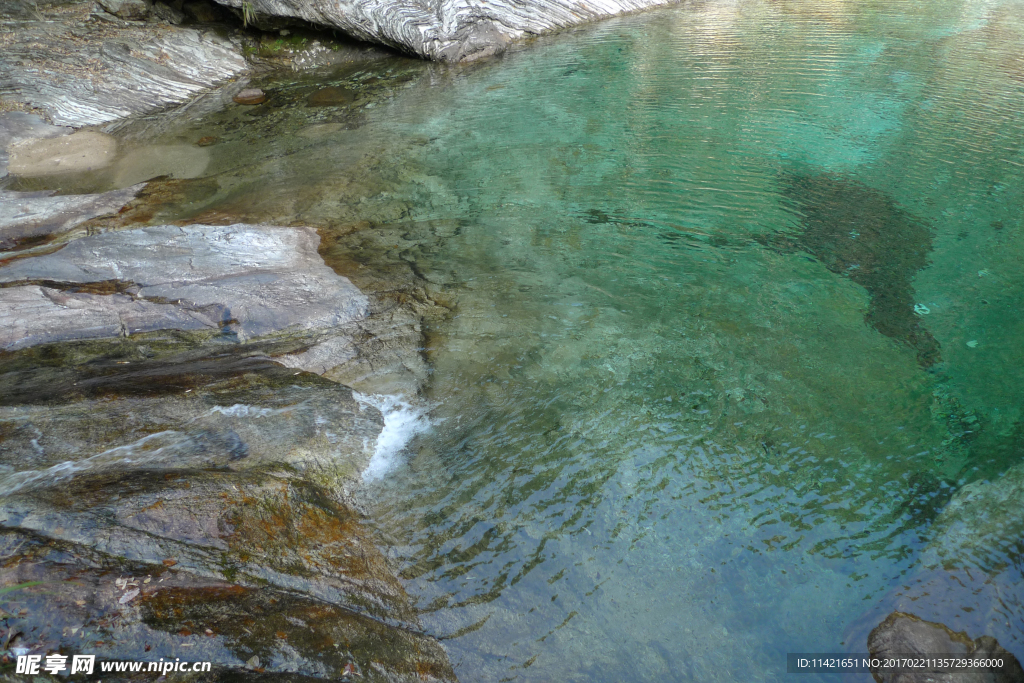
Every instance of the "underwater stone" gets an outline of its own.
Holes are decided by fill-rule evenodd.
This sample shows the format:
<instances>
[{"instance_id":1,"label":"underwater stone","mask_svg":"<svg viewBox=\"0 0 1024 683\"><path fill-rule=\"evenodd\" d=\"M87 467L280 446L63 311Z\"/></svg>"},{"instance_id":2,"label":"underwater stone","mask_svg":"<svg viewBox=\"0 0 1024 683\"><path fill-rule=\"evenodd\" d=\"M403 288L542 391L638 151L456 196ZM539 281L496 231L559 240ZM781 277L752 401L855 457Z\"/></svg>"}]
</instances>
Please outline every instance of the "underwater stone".
<instances>
[{"instance_id":1,"label":"underwater stone","mask_svg":"<svg viewBox=\"0 0 1024 683\"><path fill-rule=\"evenodd\" d=\"M49 125L38 115L25 112L12 111L0 113L0 179L8 174L9 153L8 148L14 144L31 139L37 139L68 135L74 131L70 128Z\"/></svg>"},{"instance_id":2,"label":"underwater stone","mask_svg":"<svg viewBox=\"0 0 1024 683\"><path fill-rule=\"evenodd\" d=\"M354 100L354 93L350 89L334 86L330 86L321 89L311 94L307 101L310 106L341 106L349 104Z\"/></svg>"},{"instance_id":3,"label":"underwater stone","mask_svg":"<svg viewBox=\"0 0 1024 683\"><path fill-rule=\"evenodd\" d=\"M256 88L250 88L248 89L244 89L233 96L233 101L240 104L249 105L254 105L259 104L265 101L266 97L265 93L261 90Z\"/></svg>"},{"instance_id":4,"label":"underwater stone","mask_svg":"<svg viewBox=\"0 0 1024 683\"><path fill-rule=\"evenodd\" d=\"M948 568L963 567L977 567L989 572L1008 564L1016 546L1024 534L1024 465L1016 465L992 481L979 480L966 485L956 493L933 524L932 541L922 556L922 565L941 565Z\"/></svg>"},{"instance_id":5,"label":"underwater stone","mask_svg":"<svg viewBox=\"0 0 1024 683\"><path fill-rule=\"evenodd\" d=\"M26 140L13 144L8 148L9 158L9 172L13 175L25 177L35 177L100 170L110 165L117 152L117 141L108 135L91 131L82 131L70 135Z\"/></svg>"},{"instance_id":6,"label":"underwater stone","mask_svg":"<svg viewBox=\"0 0 1024 683\"><path fill-rule=\"evenodd\" d=\"M926 307L918 308L914 305L913 279L928 263L932 245L932 235L928 226L897 204L889 195L839 174L785 175L784 198L799 216L802 230L794 236L774 236L763 241L786 252L799 250L809 252L830 271L863 287L869 295L869 307L864 321L881 334L907 345L915 351L920 364L927 368L941 361L941 347L921 321L921 316L930 312Z\"/></svg>"},{"instance_id":7,"label":"underwater stone","mask_svg":"<svg viewBox=\"0 0 1024 683\"><path fill-rule=\"evenodd\" d=\"M138 148L129 152L116 162L114 173L114 182L117 187L124 187L162 176L167 176L177 179L191 179L199 177L207 169L211 156L208 150L189 145L155 145Z\"/></svg>"}]
</instances>

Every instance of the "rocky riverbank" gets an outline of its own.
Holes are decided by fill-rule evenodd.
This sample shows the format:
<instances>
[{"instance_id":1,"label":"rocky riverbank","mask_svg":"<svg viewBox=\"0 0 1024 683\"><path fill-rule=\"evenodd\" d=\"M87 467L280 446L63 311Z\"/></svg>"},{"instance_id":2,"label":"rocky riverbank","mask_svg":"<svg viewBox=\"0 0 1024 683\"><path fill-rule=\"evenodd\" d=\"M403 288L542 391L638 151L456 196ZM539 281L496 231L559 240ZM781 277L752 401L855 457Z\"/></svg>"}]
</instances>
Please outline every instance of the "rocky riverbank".
<instances>
[{"instance_id":1,"label":"rocky riverbank","mask_svg":"<svg viewBox=\"0 0 1024 683\"><path fill-rule=\"evenodd\" d=\"M213 671L187 680L455 680L443 647L421 629L415 608L374 539L364 528L358 490L390 417L374 406L387 403L352 390L415 398L425 377L422 321L448 312L424 294L426 283L407 266L365 254L368 222L324 232L330 224L312 215L310 225L273 225L238 222L274 218L270 207L231 208L231 175L206 150L212 143L124 148L124 128L118 136L47 125L33 113L0 113L5 183L0 200L0 558L3 677L17 654L95 654L100 659L212 661ZM206 219L160 223L160 211L170 205L193 205ZM355 88L342 110L368 106L377 90ZM176 120L173 113L139 126L143 136ZM302 109L320 117L339 108L332 101ZM66 187L96 188L120 187L94 194L66 194ZM317 135L306 135L302 144L317 146ZM334 132L343 123L318 123Z\"/></svg>"},{"instance_id":2,"label":"rocky riverbank","mask_svg":"<svg viewBox=\"0 0 1024 683\"><path fill-rule=\"evenodd\" d=\"M389 365L365 342L370 300L317 256L318 236L310 229L240 225L225 227L191 225L111 231L71 240L51 254L10 258L0 270L0 313L4 350L0 355L0 471L3 586L15 588L3 601L9 654L86 652L107 659L184 659L214 661L219 671L294 673L327 679L360 675L362 680L454 680L442 648L419 630L414 609L373 541L361 529L359 507L351 492L370 460L385 417L347 387L317 376L351 362Z\"/></svg>"}]
</instances>

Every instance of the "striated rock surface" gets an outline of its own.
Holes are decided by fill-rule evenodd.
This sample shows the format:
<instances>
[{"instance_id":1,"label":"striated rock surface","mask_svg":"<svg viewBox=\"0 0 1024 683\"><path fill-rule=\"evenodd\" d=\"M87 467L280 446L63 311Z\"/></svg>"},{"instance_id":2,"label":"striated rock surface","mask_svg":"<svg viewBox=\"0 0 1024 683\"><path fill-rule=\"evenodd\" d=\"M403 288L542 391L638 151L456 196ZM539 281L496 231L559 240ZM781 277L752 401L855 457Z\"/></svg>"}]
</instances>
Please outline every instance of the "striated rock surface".
<instances>
[{"instance_id":1,"label":"striated rock surface","mask_svg":"<svg viewBox=\"0 0 1024 683\"><path fill-rule=\"evenodd\" d=\"M90 16L91 3L54 4L33 2L32 11L16 12L22 3L0 3L0 99L26 104L44 111L55 124L74 126L102 124L131 115L153 111L191 99L214 85L241 75L248 68L237 42L208 31L171 26L124 22L108 14L110 21Z\"/></svg>"},{"instance_id":2,"label":"striated rock surface","mask_svg":"<svg viewBox=\"0 0 1024 683\"><path fill-rule=\"evenodd\" d=\"M415 609L370 535L362 528L361 515L348 490L367 463L383 421L379 411L355 401L351 389L265 361L233 363L218 359L207 363L166 364L77 387L69 394L42 396L0 409L0 576L3 586L25 586L4 597L13 648L30 653L88 653L104 659L158 660L178 657L215 663L208 680L300 680L431 681L455 681L444 651L435 639L421 633Z\"/></svg>"},{"instance_id":3,"label":"striated rock surface","mask_svg":"<svg viewBox=\"0 0 1024 683\"><path fill-rule=\"evenodd\" d=\"M128 335L165 329L192 330L205 328L235 335L241 340L290 329L326 331L366 316L367 300L348 280L335 274L317 254L318 236L312 229L240 225L225 226L159 226L100 234L73 241L53 254L20 259L0 269L0 283L19 285L0 288L0 347L12 350L49 342Z\"/></svg>"},{"instance_id":4,"label":"striated rock surface","mask_svg":"<svg viewBox=\"0 0 1024 683\"><path fill-rule=\"evenodd\" d=\"M139 184L128 188L95 195L71 195L53 196L51 191L32 193L0 191L0 249L8 248L28 238L44 236L67 231L93 218L114 214L136 196L143 186Z\"/></svg>"},{"instance_id":5,"label":"striated rock surface","mask_svg":"<svg viewBox=\"0 0 1024 683\"><path fill-rule=\"evenodd\" d=\"M430 59L446 61L463 61L499 53L513 40L628 12L668 4L672 0L531 0L524 2L513 0L414 0L402 2L335 0L244 0L245 4L258 14L299 19L340 29L359 39L380 43ZM222 4L241 10L243 0L218 0Z\"/></svg>"},{"instance_id":6,"label":"striated rock surface","mask_svg":"<svg viewBox=\"0 0 1024 683\"><path fill-rule=\"evenodd\" d=\"M967 660L1002 660L1003 667L968 667L955 671L939 667L923 669L872 669L873 678L880 683L1019 683L1024 680L1024 671L1014 656L999 645L993 637L982 636L973 641L965 632L954 632L942 624L925 621L912 614L893 612L869 634L868 649L872 657L883 660L887 658L946 657Z\"/></svg>"}]
</instances>

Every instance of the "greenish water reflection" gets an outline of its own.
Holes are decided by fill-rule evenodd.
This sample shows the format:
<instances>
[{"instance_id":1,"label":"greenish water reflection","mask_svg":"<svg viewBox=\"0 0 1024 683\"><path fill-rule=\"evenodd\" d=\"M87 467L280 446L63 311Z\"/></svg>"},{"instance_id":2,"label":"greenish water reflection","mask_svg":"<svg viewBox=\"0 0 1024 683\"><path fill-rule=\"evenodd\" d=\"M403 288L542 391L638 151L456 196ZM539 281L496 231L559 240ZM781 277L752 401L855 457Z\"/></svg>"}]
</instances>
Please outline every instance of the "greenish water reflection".
<instances>
[{"instance_id":1,"label":"greenish water reflection","mask_svg":"<svg viewBox=\"0 0 1024 683\"><path fill-rule=\"evenodd\" d=\"M458 293L458 316L430 336L435 429L418 437L408 463L375 487L377 517L427 610L430 629L445 636L459 673L468 681L781 680L787 651L865 651L856 623L919 570L931 523L958 487L1021 462L1021 258L1024 5L1015 2L775 3L699 3L616 21L550 40L488 66L468 70L390 110L393 131L430 138L414 157L440 189L414 218L455 220L460 227L437 252L415 257L422 271L452 273L443 286ZM994 610L979 595L954 597L976 612L945 614L954 627L982 629L1019 653L1022 609L1012 589ZM1002 556L1001 580L1012 587L1021 578L1016 556Z\"/></svg>"}]
</instances>

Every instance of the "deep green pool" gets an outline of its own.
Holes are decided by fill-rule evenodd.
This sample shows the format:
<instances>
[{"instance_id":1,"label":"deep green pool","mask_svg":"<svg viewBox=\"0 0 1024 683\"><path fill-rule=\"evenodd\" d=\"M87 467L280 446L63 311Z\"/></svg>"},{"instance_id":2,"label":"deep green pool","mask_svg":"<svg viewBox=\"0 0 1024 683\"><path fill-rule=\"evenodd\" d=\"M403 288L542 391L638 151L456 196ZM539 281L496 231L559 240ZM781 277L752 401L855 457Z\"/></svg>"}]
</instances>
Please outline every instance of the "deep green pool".
<instances>
[{"instance_id":1,"label":"deep green pool","mask_svg":"<svg viewBox=\"0 0 1024 683\"><path fill-rule=\"evenodd\" d=\"M379 103L342 116L298 105L317 84L315 75L266 85L271 97L263 110L213 116L188 135L221 134L209 170L233 215L255 220L346 226L364 220L453 307L453 318L424 330L431 377L422 400L431 421L367 488L371 516L422 610L426 630L443 638L462 681L783 681L788 652L866 652L866 633L899 605L976 637L987 633L1024 657L1021 491L990 518L966 515L968 543L935 520L965 486L997 481L1024 461L1024 7L1020 0L708 0L618 19L536 41L500 59L459 68L398 61L381 77L348 71L336 77L354 86L392 88Z\"/></svg>"}]
</instances>

